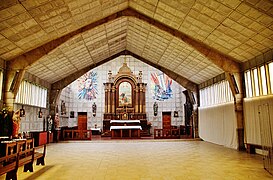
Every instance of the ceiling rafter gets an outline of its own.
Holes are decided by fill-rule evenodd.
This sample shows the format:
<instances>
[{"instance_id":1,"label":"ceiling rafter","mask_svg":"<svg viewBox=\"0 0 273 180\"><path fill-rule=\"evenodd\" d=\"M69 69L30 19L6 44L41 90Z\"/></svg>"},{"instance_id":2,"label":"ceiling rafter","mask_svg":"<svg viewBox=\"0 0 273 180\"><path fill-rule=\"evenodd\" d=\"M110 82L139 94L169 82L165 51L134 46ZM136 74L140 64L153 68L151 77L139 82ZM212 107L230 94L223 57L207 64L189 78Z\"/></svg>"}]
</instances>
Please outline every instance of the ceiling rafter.
<instances>
[{"instance_id":1,"label":"ceiling rafter","mask_svg":"<svg viewBox=\"0 0 273 180\"><path fill-rule=\"evenodd\" d=\"M81 28L49 42L43 45L25 53L9 61L8 62L8 69L22 69L26 68L38 60L45 55L73 37L81 33L85 32L105 23L109 22L123 16L129 16L137 18L150 24L180 39L195 49L200 53L204 55L216 65L226 72L240 72L240 64L234 59L214 49L199 41L194 39L183 33L166 25L139 12L131 8L127 8L127 9L117 12L100 20L94 22Z\"/></svg>"}]
</instances>

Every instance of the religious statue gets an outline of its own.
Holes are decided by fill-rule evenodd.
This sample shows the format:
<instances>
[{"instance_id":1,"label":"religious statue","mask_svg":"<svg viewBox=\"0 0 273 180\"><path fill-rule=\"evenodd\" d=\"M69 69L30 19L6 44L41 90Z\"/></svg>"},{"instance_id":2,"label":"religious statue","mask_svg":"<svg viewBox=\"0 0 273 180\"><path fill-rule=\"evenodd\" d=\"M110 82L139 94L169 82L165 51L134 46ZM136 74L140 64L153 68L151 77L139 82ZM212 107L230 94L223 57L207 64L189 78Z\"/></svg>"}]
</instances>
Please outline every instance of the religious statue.
<instances>
[{"instance_id":1,"label":"religious statue","mask_svg":"<svg viewBox=\"0 0 273 180\"><path fill-rule=\"evenodd\" d=\"M50 114L47 119L48 127L48 131L51 131L52 129L53 121Z\"/></svg>"},{"instance_id":2,"label":"religious statue","mask_svg":"<svg viewBox=\"0 0 273 180\"><path fill-rule=\"evenodd\" d=\"M61 106L61 115L65 115L66 114L66 110L65 103L62 99Z\"/></svg>"},{"instance_id":3,"label":"religious statue","mask_svg":"<svg viewBox=\"0 0 273 180\"><path fill-rule=\"evenodd\" d=\"M19 131L20 127L20 120L21 122L20 115L20 110L18 110L15 112L14 113L12 117L13 122L12 131L12 137L14 138L18 138Z\"/></svg>"},{"instance_id":4,"label":"religious statue","mask_svg":"<svg viewBox=\"0 0 273 180\"><path fill-rule=\"evenodd\" d=\"M142 81L142 71L139 71L139 78L138 76L139 79L140 84Z\"/></svg>"},{"instance_id":5,"label":"religious statue","mask_svg":"<svg viewBox=\"0 0 273 180\"><path fill-rule=\"evenodd\" d=\"M154 116L157 116L158 112L158 106L157 102L154 102L153 108L154 112Z\"/></svg>"},{"instance_id":6,"label":"religious statue","mask_svg":"<svg viewBox=\"0 0 273 180\"><path fill-rule=\"evenodd\" d=\"M95 118L96 115L96 111L97 107L95 103L95 101L92 106L92 113Z\"/></svg>"},{"instance_id":7,"label":"religious statue","mask_svg":"<svg viewBox=\"0 0 273 180\"><path fill-rule=\"evenodd\" d=\"M59 128L59 126L60 122L58 113L55 114L54 122L54 126L55 128Z\"/></svg>"},{"instance_id":8,"label":"religious statue","mask_svg":"<svg viewBox=\"0 0 273 180\"><path fill-rule=\"evenodd\" d=\"M112 72L110 70L108 73L108 81L111 82L112 82Z\"/></svg>"}]
</instances>

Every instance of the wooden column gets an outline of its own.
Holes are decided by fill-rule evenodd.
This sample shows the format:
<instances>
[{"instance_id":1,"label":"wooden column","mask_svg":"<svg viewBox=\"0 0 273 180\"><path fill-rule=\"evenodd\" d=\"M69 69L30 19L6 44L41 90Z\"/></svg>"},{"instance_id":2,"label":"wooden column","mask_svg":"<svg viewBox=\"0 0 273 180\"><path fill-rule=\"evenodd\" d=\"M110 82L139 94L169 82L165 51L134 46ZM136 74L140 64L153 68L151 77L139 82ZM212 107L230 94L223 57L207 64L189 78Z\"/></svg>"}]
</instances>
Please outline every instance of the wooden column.
<instances>
[{"instance_id":1,"label":"wooden column","mask_svg":"<svg viewBox=\"0 0 273 180\"><path fill-rule=\"evenodd\" d=\"M5 104L8 111L11 112L14 110L14 105L15 99L19 89L21 83L23 79L25 73L25 69L15 70L11 69L7 69L5 73L5 80L3 83L4 88L3 97L3 104Z\"/></svg>"},{"instance_id":2,"label":"wooden column","mask_svg":"<svg viewBox=\"0 0 273 180\"><path fill-rule=\"evenodd\" d=\"M235 112L237 120L237 130L238 146L238 150L243 151L245 150L244 141L244 114L243 109L244 111L243 104L243 79L242 81L243 74L239 73L235 73L231 74L230 73L226 73L226 78L228 81L233 95L234 99Z\"/></svg>"},{"instance_id":3,"label":"wooden column","mask_svg":"<svg viewBox=\"0 0 273 180\"><path fill-rule=\"evenodd\" d=\"M108 108L107 103L108 105L107 96L107 84L105 84L105 113L109 112L108 111L107 106Z\"/></svg>"},{"instance_id":4,"label":"wooden column","mask_svg":"<svg viewBox=\"0 0 273 180\"><path fill-rule=\"evenodd\" d=\"M108 110L107 113L110 113L111 111L111 103L110 105L111 101L111 84L108 84L107 95L108 102L107 105L108 106L107 109Z\"/></svg>"},{"instance_id":5,"label":"wooden column","mask_svg":"<svg viewBox=\"0 0 273 180\"><path fill-rule=\"evenodd\" d=\"M111 93L112 99L112 111L110 112L115 113L115 86L112 86L111 92L112 94Z\"/></svg>"},{"instance_id":6,"label":"wooden column","mask_svg":"<svg viewBox=\"0 0 273 180\"><path fill-rule=\"evenodd\" d=\"M146 105L145 92L145 84L143 87L143 92L142 90L143 96L143 102L142 100L143 104L143 108L142 112L145 113L146 113Z\"/></svg>"},{"instance_id":7,"label":"wooden column","mask_svg":"<svg viewBox=\"0 0 273 180\"><path fill-rule=\"evenodd\" d=\"M142 111L143 105L142 107L143 101L143 87L141 83L140 85L139 96L140 100L139 107L139 113L142 113Z\"/></svg>"},{"instance_id":8,"label":"wooden column","mask_svg":"<svg viewBox=\"0 0 273 180\"><path fill-rule=\"evenodd\" d=\"M135 113L138 113L139 111L139 88L137 85L135 91L136 91L135 96L136 94L135 103Z\"/></svg>"}]
</instances>

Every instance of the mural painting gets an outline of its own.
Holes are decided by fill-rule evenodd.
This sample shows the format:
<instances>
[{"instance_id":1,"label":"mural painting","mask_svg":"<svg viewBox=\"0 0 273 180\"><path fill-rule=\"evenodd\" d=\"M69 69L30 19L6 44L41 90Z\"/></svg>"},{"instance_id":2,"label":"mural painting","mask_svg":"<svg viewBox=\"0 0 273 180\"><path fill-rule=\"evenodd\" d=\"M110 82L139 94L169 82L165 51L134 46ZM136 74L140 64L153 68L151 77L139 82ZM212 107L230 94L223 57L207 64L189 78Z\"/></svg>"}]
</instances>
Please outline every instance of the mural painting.
<instances>
[{"instance_id":1,"label":"mural painting","mask_svg":"<svg viewBox=\"0 0 273 180\"><path fill-rule=\"evenodd\" d=\"M97 95L98 95L97 84L98 84L97 79L97 72L89 71L78 79L78 98L80 99L91 100L96 99Z\"/></svg>"},{"instance_id":2,"label":"mural painting","mask_svg":"<svg viewBox=\"0 0 273 180\"><path fill-rule=\"evenodd\" d=\"M173 95L172 88L172 79L168 77L168 76L163 73L151 73L151 88L153 96L154 99L156 100L163 101L169 99L171 99Z\"/></svg>"}]
</instances>

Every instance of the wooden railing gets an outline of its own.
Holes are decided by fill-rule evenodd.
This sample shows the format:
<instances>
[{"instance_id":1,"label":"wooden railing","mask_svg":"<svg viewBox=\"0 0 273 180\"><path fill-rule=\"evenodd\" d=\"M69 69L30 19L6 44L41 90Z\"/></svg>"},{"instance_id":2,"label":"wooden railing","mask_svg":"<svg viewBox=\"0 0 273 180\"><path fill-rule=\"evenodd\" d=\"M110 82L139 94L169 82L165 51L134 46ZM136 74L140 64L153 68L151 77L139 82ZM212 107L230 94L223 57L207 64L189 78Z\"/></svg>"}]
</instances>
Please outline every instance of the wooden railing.
<instances>
[{"instance_id":1,"label":"wooden railing","mask_svg":"<svg viewBox=\"0 0 273 180\"><path fill-rule=\"evenodd\" d=\"M154 129L154 139L178 139L180 138L180 134L179 129Z\"/></svg>"},{"instance_id":2,"label":"wooden railing","mask_svg":"<svg viewBox=\"0 0 273 180\"><path fill-rule=\"evenodd\" d=\"M63 133L63 139L66 140L91 140L92 136L92 131L90 130L64 130Z\"/></svg>"}]
</instances>

